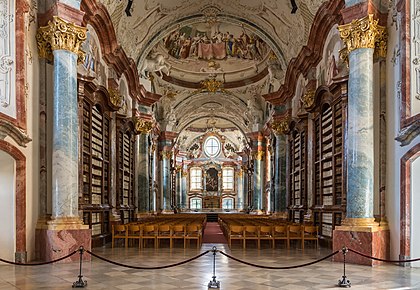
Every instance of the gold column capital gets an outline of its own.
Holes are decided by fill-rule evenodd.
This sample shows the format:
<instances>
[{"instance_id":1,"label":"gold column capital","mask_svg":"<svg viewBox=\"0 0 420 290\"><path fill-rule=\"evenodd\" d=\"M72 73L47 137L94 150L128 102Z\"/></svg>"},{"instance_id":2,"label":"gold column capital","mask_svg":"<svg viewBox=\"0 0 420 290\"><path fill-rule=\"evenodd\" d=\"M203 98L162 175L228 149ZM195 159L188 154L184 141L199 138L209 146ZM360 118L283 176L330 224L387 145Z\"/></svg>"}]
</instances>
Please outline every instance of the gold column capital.
<instances>
[{"instance_id":1,"label":"gold column capital","mask_svg":"<svg viewBox=\"0 0 420 290\"><path fill-rule=\"evenodd\" d=\"M70 23L57 16L53 16L53 19L49 21L47 26L41 27L38 30L36 37L40 58L45 58L51 61L53 60L53 50L68 50L78 55L78 63L82 62L84 61L85 53L81 47L84 40L86 40L87 34L86 36L87 28Z\"/></svg>"},{"instance_id":2,"label":"gold column capital","mask_svg":"<svg viewBox=\"0 0 420 290\"><path fill-rule=\"evenodd\" d=\"M152 121L148 121L146 120L135 116L133 119L134 127L137 134L141 133L142 134L147 134L152 130L153 126L153 125Z\"/></svg>"},{"instance_id":3,"label":"gold column capital","mask_svg":"<svg viewBox=\"0 0 420 290\"><path fill-rule=\"evenodd\" d=\"M258 151L256 151L253 155L254 159L259 161L263 160L264 156L265 156L265 152L260 150Z\"/></svg>"},{"instance_id":4,"label":"gold column capital","mask_svg":"<svg viewBox=\"0 0 420 290\"><path fill-rule=\"evenodd\" d=\"M288 133L289 131L289 118L286 118L286 119L278 121L276 121L271 124L271 128L274 134L279 135L283 135Z\"/></svg>"},{"instance_id":5,"label":"gold column capital","mask_svg":"<svg viewBox=\"0 0 420 290\"><path fill-rule=\"evenodd\" d=\"M172 151L170 150L163 150L165 151L161 151L162 160L163 159L171 159L172 155Z\"/></svg>"},{"instance_id":6,"label":"gold column capital","mask_svg":"<svg viewBox=\"0 0 420 290\"><path fill-rule=\"evenodd\" d=\"M387 36L386 27L378 25L378 20L373 19L373 14L369 14L369 15L360 19L355 19L350 23L338 26L338 29L340 33L340 36L344 43L345 47L349 53L357 49L362 48L371 48L375 49L375 54L381 57L385 57L386 55Z\"/></svg>"}]
</instances>

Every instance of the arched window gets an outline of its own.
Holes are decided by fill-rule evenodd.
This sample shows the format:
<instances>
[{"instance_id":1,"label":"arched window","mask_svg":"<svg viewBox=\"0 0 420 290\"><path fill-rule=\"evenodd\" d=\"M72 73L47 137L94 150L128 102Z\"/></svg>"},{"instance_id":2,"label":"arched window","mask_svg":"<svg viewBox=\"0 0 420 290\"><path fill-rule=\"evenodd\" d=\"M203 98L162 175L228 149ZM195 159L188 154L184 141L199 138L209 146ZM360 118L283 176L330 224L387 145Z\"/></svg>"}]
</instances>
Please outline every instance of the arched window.
<instances>
[{"instance_id":1,"label":"arched window","mask_svg":"<svg viewBox=\"0 0 420 290\"><path fill-rule=\"evenodd\" d=\"M235 208L234 207L234 205L233 198L223 198L222 204L222 208L226 210L231 209Z\"/></svg>"},{"instance_id":2,"label":"arched window","mask_svg":"<svg viewBox=\"0 0 420 290\"><path fill-rule=\"evenodd\" d=\"M202 208L202 199L200 198L191 198L190 201L190 209L194 210L198 210Z\"/></svg>"},{"instance_id":3,"label":"arched window","mask_svg":"<svg viewBox=\"0 0 420 290\"><path fill-rule=\"evenodd\" d=\"M190 190L198 190L202 189L202 170L199 168L191 168L190 171Z\"/></svg>"},{"instance_id":4,"label":"arched window","mask_svg":"<svg viewBox=\"0 0 420 290\"><path fill-rule=\"evenodd\" d=\"M221 147L220 145L220 141L215 137L213 136L211 136L207 138L204 144L204 150L207 156L210 157L215 157L218 155L219 155Z\"/></svg>"},{"instance_id":5,"label":"arched window","mask_svg":"<svg viewBox=\"0 0 420 290\"><path fill-rule=\"evenodd\" d=\"M234 188L234 170L231 168L224 168L223 171L223 189L226 190L233 190Z\"/></svg>"}]
</instances>

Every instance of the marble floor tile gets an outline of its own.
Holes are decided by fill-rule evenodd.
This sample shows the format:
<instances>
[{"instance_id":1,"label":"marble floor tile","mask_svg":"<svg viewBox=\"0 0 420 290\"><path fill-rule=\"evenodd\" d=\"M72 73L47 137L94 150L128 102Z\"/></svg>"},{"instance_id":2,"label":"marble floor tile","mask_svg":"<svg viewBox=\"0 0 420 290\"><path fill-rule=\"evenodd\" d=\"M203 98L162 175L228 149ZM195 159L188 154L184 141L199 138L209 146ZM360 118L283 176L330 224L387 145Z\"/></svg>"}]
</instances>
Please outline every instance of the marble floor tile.
<instances>
[{"instance_id":1,"label":"marble floor tile","mask_svg":"<svg viewBox=\"0 0 420 290\"><path fill-rule=\"evenodd\" d=\"M83 262L83 278L88 281L88 289L186 289L203 290L208 289L208 284L213 274L213 252L210 253L186 264L158 270L140 270L117 266L95 258L90 262ZM295 290L318 289L332 289L337 288L337 283L343 274L343 264L326 260L311 266L280 270L264 269L242 264L216 252L216 276L221 285L221 289L227 290L251 290L290 289ZM24 290L35 289L70 289L72 285L78 278L79 262L73 262L31 267L12 266L5 264L0 264L0 289L20 289ZM420 268L405 268L390 264L373 267L347 264L346 273L352 284L351 289L386 289L393 290L420 289ZM126 249L121 247L112 249L108 246L92 249L97 254L108 259L132 266L151 267L173 264L188 259L212 248L212 244L203 244L202 249L180 247L171 249L167 248L156 249L148 248L140 250L136 247ZM294 250L265 248L260 250L250 247L245 251L241 248L230 250L225 244L217 244L217 249L242 260L259 265L263 265L275 267L297 265L313 261L326 256L331 252L327 249L315 250L317 249Z\"/></svg>"}]
</instances>

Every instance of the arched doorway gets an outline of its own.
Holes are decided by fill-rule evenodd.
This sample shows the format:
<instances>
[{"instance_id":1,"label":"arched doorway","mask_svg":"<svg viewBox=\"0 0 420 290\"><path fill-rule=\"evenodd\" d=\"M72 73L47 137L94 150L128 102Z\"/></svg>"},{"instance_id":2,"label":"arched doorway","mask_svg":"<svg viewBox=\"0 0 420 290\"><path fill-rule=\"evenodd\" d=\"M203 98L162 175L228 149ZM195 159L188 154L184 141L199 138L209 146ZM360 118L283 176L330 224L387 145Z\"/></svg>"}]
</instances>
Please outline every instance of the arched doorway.
<instances>
[{"instance_id":1,"label":"arched doorway","mask_svg":"<svg viewBox=\"0 0 420 290\"><path fill-rule=\"evenodd\" d=\"M420 207L420 158L416 158L411 165L411 180L412 206L411 210L412 216L411 225L412 223L411 230L411 244L410 242L411 247L412 257L416 258L420 257L420 248L417 246L420 245L420 211L415 209ZM420 262L412 263L412 267L420 267Z\"/></svg>"},{"instance_id":2,"label":"arched doorway","mask_svg":"<svg viewBox=\"0 0 420 290\"><path fill-rule=\"evenodd\" d=\"M16 179L15 170L16 166L15 161L12 156L3 151L0 151L0 183L3 187L0 191L0 220L5 221L2 225L2 233L0 236L0 257L7 260L13 261L16 250L16 236L15 203L15 177Z\"/></svg>"}]
</instances>

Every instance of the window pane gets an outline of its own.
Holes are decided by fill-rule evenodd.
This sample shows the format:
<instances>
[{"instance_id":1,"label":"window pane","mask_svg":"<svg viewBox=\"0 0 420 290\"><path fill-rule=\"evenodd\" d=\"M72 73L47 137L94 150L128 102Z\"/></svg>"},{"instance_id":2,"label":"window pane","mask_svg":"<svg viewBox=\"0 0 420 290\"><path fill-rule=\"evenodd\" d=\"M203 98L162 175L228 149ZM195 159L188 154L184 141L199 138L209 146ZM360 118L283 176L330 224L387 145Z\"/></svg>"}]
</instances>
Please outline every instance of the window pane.
<instances>
[{"instance_id":1,"label":"window pane","mask_svg":"<svg viewBox=\"0 0 420 290\"><path fill-rule=\"evenodd\" d=\"M223 188L226 189L233 189L234 187L234 170L231 168L227 168L223 169Z\"/></svg>"},{"instance_id":2,"label":"window pane","mask_svg":"<svg viewBox=\"0 0 420 290\"><path fill-rule=\"evenodd\" d=\"M201 189L202 187L201 181L202 179L202 173L201 169L193 168L190 171L190 189L193 190Z\"/></svg>"}]
</instances>

